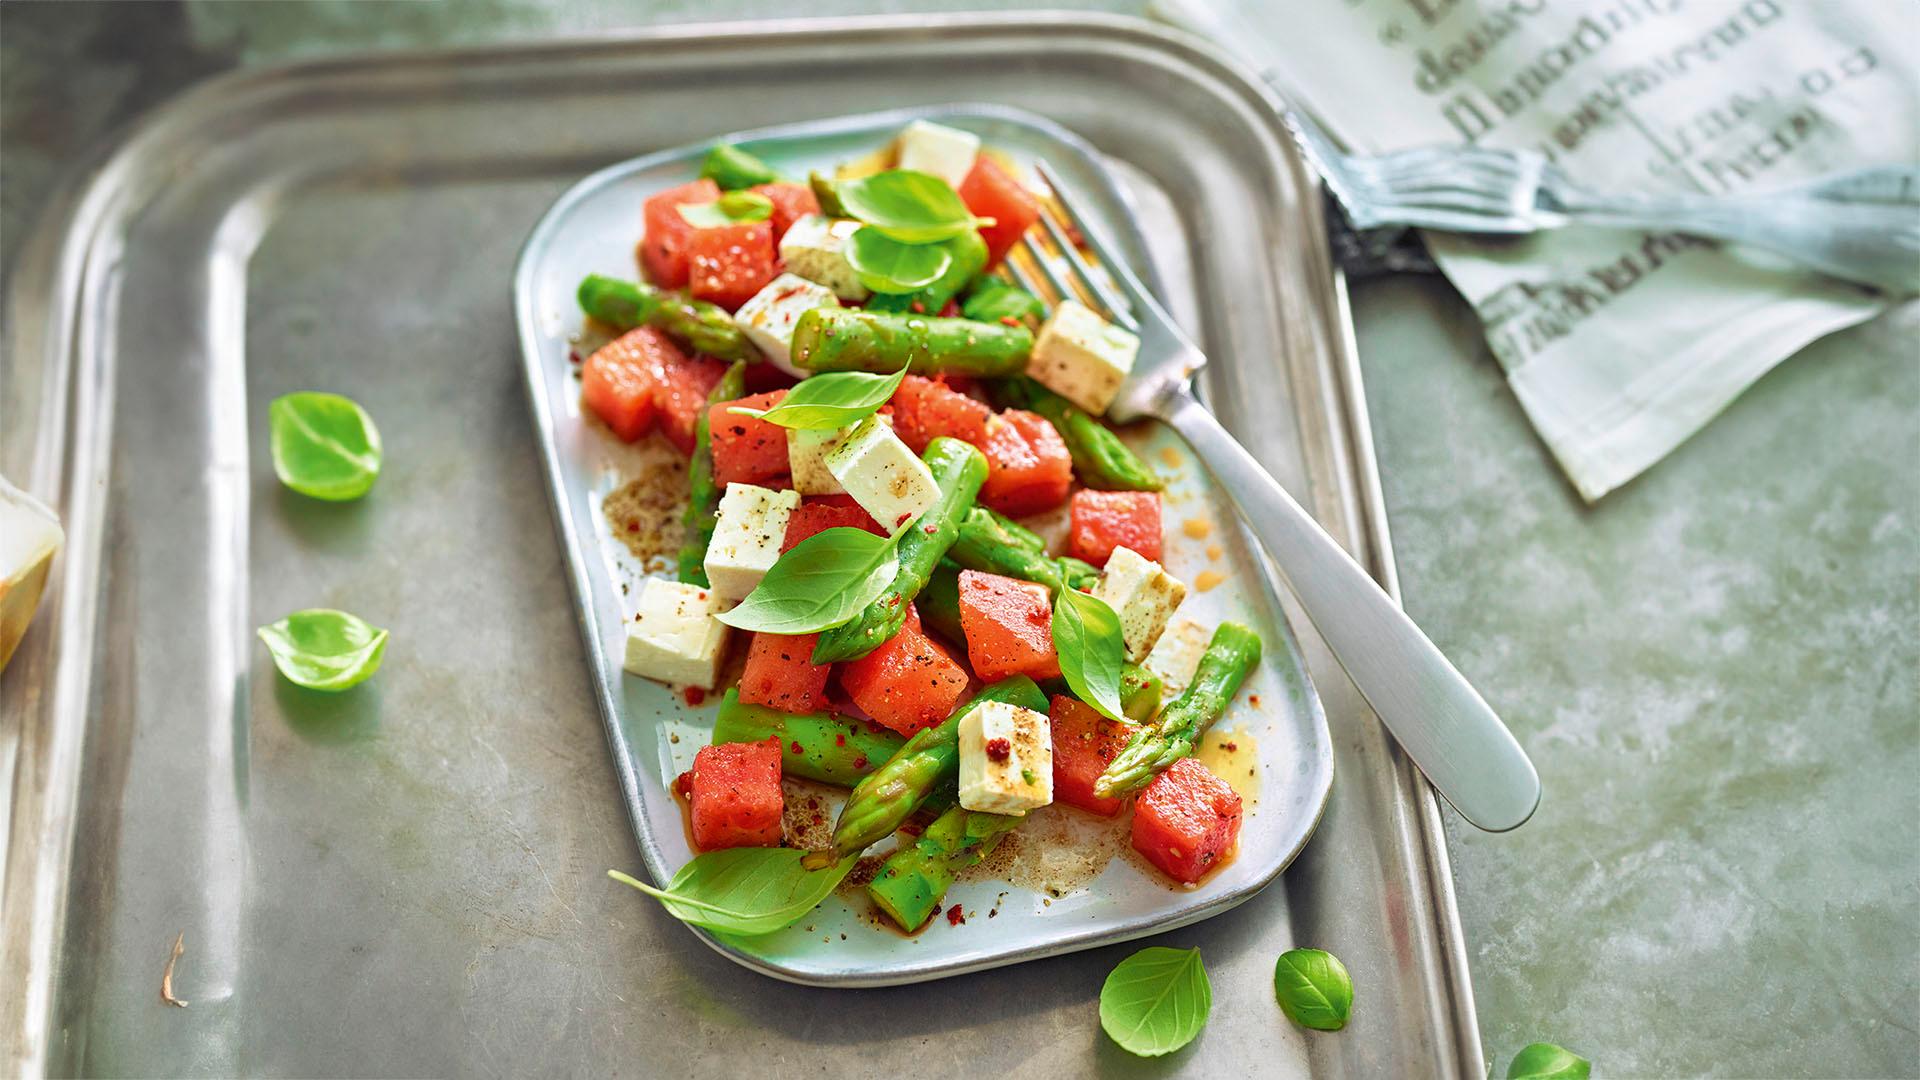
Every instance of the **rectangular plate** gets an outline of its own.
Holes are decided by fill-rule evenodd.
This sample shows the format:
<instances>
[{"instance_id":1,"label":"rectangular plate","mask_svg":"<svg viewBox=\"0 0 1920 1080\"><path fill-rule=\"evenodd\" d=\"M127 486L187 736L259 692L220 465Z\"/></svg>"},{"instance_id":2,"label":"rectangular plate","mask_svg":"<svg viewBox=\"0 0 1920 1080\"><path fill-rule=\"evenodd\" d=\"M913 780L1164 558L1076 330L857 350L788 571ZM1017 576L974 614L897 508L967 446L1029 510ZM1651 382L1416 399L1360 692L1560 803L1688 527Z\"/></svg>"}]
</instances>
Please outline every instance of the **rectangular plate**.
<instances>
[{"instance_id":1,"label":"rectangular plate","mask_svg":"<svg viewBox=\"0 0 1920 1080\"><path fill-rule=\"evenodd\" d=\"M7 846L0 916L0 1054L12 1072L247 1075L683 1073L748 1058L766 1072L881 1071L1076 1076L1128 1065L1097 1030L1092 999L1124 945L876 995L802 989L742 974L603 872L638 858L621 803L550 517L506 283L522 240L559 194L594 169L733 126L749 127L965 98L1039 110L1095 144L1139 203L1170 300L1214 357L1204 387L1228 426L1391 588L1392 569L1341 293L1326 259L1317 191L1273 118L1268 90L1206 45L1144 23L1076 14L899 18L691 28L575 42L342 59L228 75L155 112L71 184L18 254L0 352L0 469L61 511L70 537L39 619L0 681L0 758ZM1315 840L1276 884L1233 911L1168 937L1203 949L1219 995L1207 1030L1178 1060L1196 1074L1481 1076L1481 1057L1436 803L1310 633L1300 639L1331 727L1338 780ZM384 425L388 471L363 503L325 508L283 492L271 474L261 417L272 396L308 388L350 391ZM315 603L355 610L394 631L381 674L350 695L322 702L283 685L251 636L256 626ZM1350 968L1367 1005L1338 1038L1306 1036L1260 1004L1276 953L1297 943L1332 948ZM160 966L183 930L179 1010L157 1002Z\"/></svg>"},{"instance_id":2,"label":"rectangular plate","mask_svg":"<svg viewBox=\"0 0 1920 1080\"><path fill-rule=\"evenodd\" d=\"M1165 565L1188 582L1203 570L1226 571L1230 587L1192 593L1180 612L1209 626L1228 618L1253 626L1267 644L1262 662L1217 730L1233 734L1248 800L1238 856L1195 888L1182 889L1126 856L1125 820L1103 821L1063 806L1040 810L1003 844L997 863L1012 858L1013 875L967 875L946 897L973 913L973 932L924 933L910 941L881 923L862 890L848 885L795 926L760 938L721 937L699 930L705 941L748 967L788 980L816 985L877 986L925 980L1014 963L1162 931L1229 910L1270 883L1304 846L1325 806L1333 763L1325 720L1260 559L1234 525L1233 510L1193 460L1170 470L1165 463L1186 456L1178 438L1154 423L1127 434L1168 475ZM711 739L714 707L691 708L669 687L622 673L623 641L645 575L602 513L603 500L627 482L662 466L658 438L627 447L582 413L572 341L582 322L574 292L590 272L632 280L643 200L695 177L711 140L603 169L567 192L533 231L514 278L528 388L585 638L629 815L653 882L661 886L693 856L671 784ZM801 176L873 154L916 117L968 130L1030 172L1035 157L1048 161L1108 230L1145 252L1134 211L1089 147L1059 126L1020 110L961 104L811 122L726 136L788 176ZM1040 871L1046 857L1100 866L1098 873ZM1208 540L1185 536L1179 524L1189 518L1219 525ZM842 802L837 792L819 788L824 814L831 819Z\"/></svg>"}]
</instances>

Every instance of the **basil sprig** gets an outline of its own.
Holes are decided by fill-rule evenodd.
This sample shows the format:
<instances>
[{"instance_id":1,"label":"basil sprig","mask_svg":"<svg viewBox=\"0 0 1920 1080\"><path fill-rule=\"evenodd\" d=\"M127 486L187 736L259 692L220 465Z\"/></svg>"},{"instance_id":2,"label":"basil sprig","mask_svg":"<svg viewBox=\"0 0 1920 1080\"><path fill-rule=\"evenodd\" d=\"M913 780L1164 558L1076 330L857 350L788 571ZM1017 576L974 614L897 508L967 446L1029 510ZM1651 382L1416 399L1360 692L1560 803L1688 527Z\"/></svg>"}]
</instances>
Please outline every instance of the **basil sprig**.
<instances>
[{"instance_id":1,"label":"basil sprig","mask_svg":"<svg viewBox=\"0 0 1920 1080\"><path fill-rule=\"evenodd\" d=\"M1286 951L1277 960L1274 977L1275 994L1282 1009L1297 1025L1317 1030L1332 1031L1344 1028L1351 1009L1353 989L1347 970L1339 959L1324 950L1301 948Z\"/></svg>"},{"instance_id":2,"label":"basil sprig","mask_svg":"<svg viewBox=\"0 0 1920 1080\"><path fill-rule=\"evenodd\" d=\"M1105 981L1100 992L1099 1011L1102 1028L1123 1049L1140 1056L1163 1056L1191 1043L1206 1023L1211 1008L1211 989L1198 948L1181 950L1162 947L1144 948L1118 964Z\"/></svg>"},{"instance_id":3,"label":"basil sprig","mask_svg":"<svg viewBox=\"0 0 1920 1080\"><path fill-rule=\"evenodd\" d=\"M699 854L682 868L663 891L618 871L608 870L608 875L658 900L668 912L683 922L744 937L771 934L793 924L825 899L851 870L857 860L857 853L849 855L828 869L808 870L800 862L806 853L792 848L738 847Z\"/></svg>"},{"instance_id":4,"label":"basil sprig","mask_svg":"<svg viewBox=\"0 0 1920 1080\"><path fill-rule=\"evenodd\" d=\"M336 692L351 688L373 675L381 665L389 633L348 613L329 609L310 609L294 613L257 631L282 675L298 685L319 691Z\"/></svg>"},{"instance_id":5,"label":"basil sprig","mask_svg":"<svg viewBox=\"0 0 1920 1080\"><path fill-rule=\"evenodd\" d=\"M816 633L848 622L887 589L899 568L895 542L854 527L829 528L801 542L777 560L759 584L739 605L714 617L738 629L789 635Z\"/></svg>"},{"instance_id":6,"label":"basil sprig","mask_svg":"<svg viewBox=\"0 0 1920 1080\"><path fill-rule=\"evenodd\" d=\"M1508 1080L1590 1080L1591 1063L1573 1052L1551 1043L1533 1043L1524 1048L1513 1060L1507 1073Z\"/></svg>"},{"instance_id":7,"label":"basil sprig","mask_svg":"<svg viewBox=\"0 0 1920 1080\"><path fill-rule=\"evenodd\" d=\"M952 255L944 242L921 244L901 242L872 225L864 225L852 234L846 252L849 265L854 269L861 283L874 292L890 294L912 293L937 281L952 265Z\"/></svg>"},{"instance_id":8,"label":"basil sprig","mask_svg":"<svg viewBox=\"0 0 1920 1080\"><path fill-rule=\"evenodd\" d=\"M702 204L681 204L675 207L682 218L697 228L709 228L767 220L773 212L773 204L767 196L752 191L728 191L714 202Z\"/></svg>"},{"instance_id":9,"label":"basil sprig","mask_svg":"<svg viewBox=\"0 0 1920 1080\"><path fill-rule=\"evenodd\" d=\"M982 276L975 280L962 304L962 316L968 319L983 322L999 322L1008 318L1019 320L1045 318L1047 308L1037 297L1023 289L996 276Z\"/></svg>"},{"instance_id":10,"label":"basil sprig","mask_svg":"<svg viewBox=\"0 0 1920 1080\"><path fill-rule=\"evenodd\" d=\"M1062 588L1055 600L1051 618L1051 632L1062 673L1076 697L1110 719L1125 722L1120 695L1120 683L1125 657L1125 645L1118 616L1104 600L1070 588Z\"/></svg>"},{"instance_id":11,"label":"basil sprig","mask_svg":"<svg viewBox=\"0 0 1920 1080\"><path fill-rule=\"evenodd\" d=\"M943 179L921 171L894 169L831 184L836 204L849 216L904 244L924 245L942 242L977 226L977 220L952 186Z\"/></svg>"},{"instance_id":12,"label":"basil sprig","mask_svg":"<svg viewBox=\"0 0 1920 1080\"><path fill-rule=\"evenodd\" d=\"M380 474L383 456L380 435L370 416L353 400L337 394L310 391L287 394L273 400L268 409L270 449L277 477L288 487L304 495L328 501L350 501L366 494Z\"/></svg>"},{"instance_id":13,"label":"basil sprig","mask_svg":"<svg viewBox=\"0 0 1920 1080\"><path fill-rule=\"evenodd\" d=\"M873 414L892 397L907 373L908 366L904 365L893 376L864 372L840 372L816 374L795 385L777 405L765 410L737 406L729 408L728 413L752 417L786 428L800 430L836 430L858 422Z\"/></svg>"}]
</instances>

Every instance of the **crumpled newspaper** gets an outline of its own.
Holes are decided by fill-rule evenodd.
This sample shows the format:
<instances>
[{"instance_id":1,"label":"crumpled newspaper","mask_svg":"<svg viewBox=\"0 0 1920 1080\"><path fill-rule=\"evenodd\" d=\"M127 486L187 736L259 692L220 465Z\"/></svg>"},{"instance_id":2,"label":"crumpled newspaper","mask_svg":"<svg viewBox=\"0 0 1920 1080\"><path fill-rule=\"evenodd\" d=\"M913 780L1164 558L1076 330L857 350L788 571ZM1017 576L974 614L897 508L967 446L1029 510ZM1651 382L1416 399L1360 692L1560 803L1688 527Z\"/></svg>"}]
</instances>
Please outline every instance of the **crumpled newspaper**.
<instances>
[{"instance_id":1,"label":"crumpled newspaper","mask_svg":"<svg viewBox=\"0 0 1920 1080\"><path fill-rule=\"evenodd\" d=\"M1841 168L1920 161L1920 7L1867 0L1586 0L1155 0L1155 14L1216 39L1318 118L1357 154L1460 142L1540 150L1585 186L1601 191L1748 193L1786 187ZM1572 227L1513 240L1424 233L1435 262L1474 306L1521 405L1582 496L1591 502L1642 472L1703 426L1770 368L1816 338L1873 317L1890 302L1876 293L1804 270L1773 255L1670 233Z\"/></svg>"}]
</instances>

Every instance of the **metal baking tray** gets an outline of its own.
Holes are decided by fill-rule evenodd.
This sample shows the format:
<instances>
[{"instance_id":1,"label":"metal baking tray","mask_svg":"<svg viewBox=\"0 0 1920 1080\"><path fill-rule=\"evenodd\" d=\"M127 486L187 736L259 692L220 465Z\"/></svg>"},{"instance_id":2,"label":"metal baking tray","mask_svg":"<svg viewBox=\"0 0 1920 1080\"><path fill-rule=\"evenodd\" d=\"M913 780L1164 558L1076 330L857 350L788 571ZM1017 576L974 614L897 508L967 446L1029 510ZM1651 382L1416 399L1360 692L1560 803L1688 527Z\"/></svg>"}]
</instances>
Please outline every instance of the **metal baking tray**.
<instances>
[{"instance_id":1,"label":"metal baking tray","mask_svg":"<svg viewBox=\"0 0 1920 1080\"><path fill-rule=\"evenodd\" d=\"M1342 289L1327 259L1318 197L1257 79L1198 41L1131 19L1037 14L840 20L679 29L576 42L334 60L225 76L156 112L66 191L18 256L0 358L0 469L59 508L70 530L48 604L0 683L0 776L6 776L0 957L0 1041L9 1067L60 1074L493 1074L843 1070L1053 1075L1122 1070L1134 1063L1100 1036L1092 1000L1126 945L886 991L818 991L745 974L601 872L638 858L607 755L527 414L507 285L521 238L568 185L606 164L738 128L962 99L1025 106L1095 145L1149 220L1148 243L1176 313L1214 357L1205 388L1223 420L1391 590L1393 572ZM1315 840L1275 885L1234 910L1167 936L1204 950L1218 993L1208 1030L1172 1063L1200 1075L1480 1075L1482 1060L1436 803L1316 640L1300 639L1332 731L1337 782ZM322 507L282 491L271 474L260 417L272 396L307 387L351 392L384 424L388 472L363 503ZM253 627L315 604L349 608L394 631L383 672L353 694L323 700L282 684L251 637ZM1339 1036L1309 1035L1281 1021L1265 988L1275 954L1298 942L1334 949L1351 967L1363 1006ZM174 985L188 1009L161 1004L158 982L175 934L185 933Z\"/></svg>"},{"instance_id":2,"label":"metal baking tray","mask_svg":"<svg viewBox=\"0 0 1920 1080\"><path fill-rule=\"evenodd\" d=\"M970 931L923 932L908 940L872 919L872 906L857 888L845 887L793 928L759 938L728 938L700 931L702 939L749 968L797 982L825 986L881 986L955 975L1162 932L1228 911L1266 887L1305 846L1326 805L1332 771L1330 731L1257 549L1236 529L1231 505L1168 428L1144 423L1126 434L1170 475L1164 498L1171 519L1223 524L1203 540L1169 527L1164 562L1180 577L1225 570L1232 587L1193 592L1180 611L1208 625L1230 618L1255 627L1269 647L1212 742L1233 741L1231 778L1249 789L1238 855L1194 888L1176 888L1120 855L1121 822L1103 822L1064 807L1037 811L1000 850L1001 872L967 875L947 898L972 913ZM536 226L515 274L515 296L529 393L584 639L622 790L649 874L661 884L694 856L671 784L712 736L713 705L691 707L669 687L622 673L623 635L647 573L607 522L602 505L621 486L661 467L658 442L624 446L582 415L574 357L581 318L574 294L587 273L632 276L636 228L644 199L695 176L710 140L604 168L569 190ZM873 154L916 117L971 131L1020 170L1043 158L1147 269L1141 218L1093 150L1070 132L1026 111L983 105L955 105L828 119L728 135L786 175L800 176ZM836 791L790 792L830 816L842 801ZM1048 857L1075 863L1071 873L1046 872L1039 864ZM1166 217L1148 225L1175 232L1182 224Z\"/></svg>"}]
</instances>

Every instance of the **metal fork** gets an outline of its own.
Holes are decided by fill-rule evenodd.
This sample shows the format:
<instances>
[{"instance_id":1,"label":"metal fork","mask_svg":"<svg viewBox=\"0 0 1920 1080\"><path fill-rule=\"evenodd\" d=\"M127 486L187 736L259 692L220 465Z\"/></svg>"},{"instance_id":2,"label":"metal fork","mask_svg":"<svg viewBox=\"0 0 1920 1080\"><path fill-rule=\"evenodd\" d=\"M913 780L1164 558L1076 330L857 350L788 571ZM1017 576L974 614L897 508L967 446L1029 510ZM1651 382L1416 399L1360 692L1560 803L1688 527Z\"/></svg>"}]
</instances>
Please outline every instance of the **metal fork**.
<instances>
[{"instance_id":1,"label":"metal fork","mask_svg":"<svg viewBox=\"0 0 1920 1080\"><path fill-rule=\"evenodd\" d=\"M1068 220L1057 221L1050 207L1040 220L1060 255L1059 265L1028 235L1024 252L1047 283L1044 287L1009 259L1010 270L1025 288L1053 301L1077 298L1141 338L1137 360L1106 415L1120 423L1153 416L1171 426L1187 441L1236 506L1355 685L1434 787L1472 824L1489 831L1505 831L1524 823L1540 801L1540 781L1529 758L1488 705L1405 613L1193 396L1190 380L1208 360L1116 254L1117 250L1044 162L1035 163ZM1070 235L1076 229L1105 274L1090 267Z\"/></svg>"},{"instance_id":2,"label":"metal fork","mask_svg":"<svg viewBox=\"0 0 1920 1080\"><path fill-rule=\"evenodd\" d=\"M1602 195L1577 184L1538 152L1479 147L1423 147L1376 156L1348 155L1302 111L1289 109L1284 117L1297 142L1358 230L1397 225L1476 234L1520 234L1572 225L1676 231L1766 249L1836 277L1903 295L1920 291L1920 168L1881 166L1834 174L1788 189L1761 194L1714 197L1680 193L1656 195Z\"/></svg>"}]
</instances>

